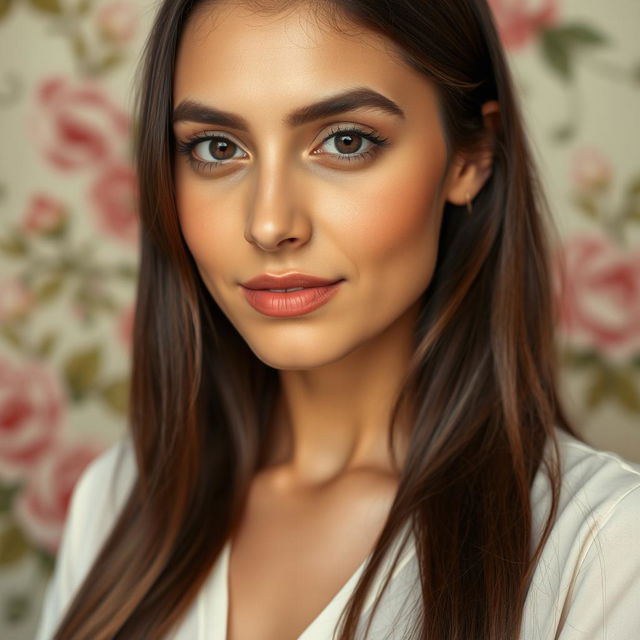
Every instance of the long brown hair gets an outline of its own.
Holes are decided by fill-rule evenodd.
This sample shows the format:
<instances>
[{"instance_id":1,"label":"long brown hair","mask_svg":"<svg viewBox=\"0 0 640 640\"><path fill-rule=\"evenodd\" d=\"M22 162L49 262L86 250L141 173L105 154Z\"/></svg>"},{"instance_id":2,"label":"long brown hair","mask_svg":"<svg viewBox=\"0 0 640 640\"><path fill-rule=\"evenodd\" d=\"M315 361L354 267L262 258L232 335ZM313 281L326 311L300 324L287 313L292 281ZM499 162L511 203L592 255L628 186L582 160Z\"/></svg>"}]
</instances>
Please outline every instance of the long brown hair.
<instances>
[{"instance_id":1,"label":"long brown hair","mask_svg":"<svg viewBox=\"0 0 640 640\"><path fill-rule=\"evenodd\" d=\"M488 99L500 102L500 123L495 133L493 173L473 202L473 216L464 215L466 209L446 202L435 272L423 300L411 363L393 414L389 446L401 405L413 408L409 453L401 471L398 492L371 558L344 613L340 640L352 639L369 589L389 546L408 521L415 536L422 588L422 604L415 637L436 640L503 640L518 637L529 581L556 514L560 477L556 426L576 436L558 398L548 207L533 160L508 65L486 0L317 0L311 4L340 29L340 16L386 36L401 48L406 63L423 73L437 87L441 119L449 152L475 148L485 136L480 107ZM180 36L194 9L206 10L214 1L166 0L161 4L144 53L137 108L136 158L140 189L141 263L135 322L130 422L138 473L123 510L55 635L56 639L159 638L177 625L191 605L242 514L252 477L263 463L270 442L269 421L278 389L278 371L259 361L207 292L181 234L174 196L173 170L174 142L171 124L173 73ZM550 476L551 511L537 546L533 538L530 487L542 463ZM251 2L257 10L278 12L296 2ZM543 457L548 442L555 456Z\"/></svg>"}]
</instances>

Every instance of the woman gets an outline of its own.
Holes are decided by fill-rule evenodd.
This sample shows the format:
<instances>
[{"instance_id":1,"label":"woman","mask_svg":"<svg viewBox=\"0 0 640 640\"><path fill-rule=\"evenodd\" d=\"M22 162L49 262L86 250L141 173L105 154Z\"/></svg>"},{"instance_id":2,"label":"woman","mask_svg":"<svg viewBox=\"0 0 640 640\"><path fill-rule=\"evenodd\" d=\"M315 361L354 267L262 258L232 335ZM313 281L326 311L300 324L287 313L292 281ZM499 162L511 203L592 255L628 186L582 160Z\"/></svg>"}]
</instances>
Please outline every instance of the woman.
<instances>
[{"instance_id":1,"label":"woman","mask_svg":"<svg viewBox=\"0 0 640 640\"><path fill-rule=\"evenodd\" d=\"M76 488L54 579L47 595L39 639L210 638L218 640L311 640L389 637L443 639L631 638L640 626L633 590L640 587L640 555L630 540L639 532L640 474L637 468L580 442L561 408L557 390L545 207L505 58L485 1L198 2L169 0L162 4L148 43L140 89L136 146L141 195L142 253L136 318L130 417L131 436L91 464Z\"/></svg>"}]
</instances>

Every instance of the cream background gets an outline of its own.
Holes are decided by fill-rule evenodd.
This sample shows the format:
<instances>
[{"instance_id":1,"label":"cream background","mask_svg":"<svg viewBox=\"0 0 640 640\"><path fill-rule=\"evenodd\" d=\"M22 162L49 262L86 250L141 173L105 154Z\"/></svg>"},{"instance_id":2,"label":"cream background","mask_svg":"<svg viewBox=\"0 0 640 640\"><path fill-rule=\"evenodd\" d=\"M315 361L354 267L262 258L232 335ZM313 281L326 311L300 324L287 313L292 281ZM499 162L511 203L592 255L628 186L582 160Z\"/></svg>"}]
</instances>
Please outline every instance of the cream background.
<instances>
[{"instance_id":1,"label":"cream background","mask_svg":"<svg viewBox=\"0 0 640 640\"><path fill-rule=\"evenodd\" d=\"M567 0L560 3L560 22L585 21L611 37L611 45L580 55L572 88L553 75L539 54L535 42L510 53L532 139L559 230L564 241L581 232L603 234L603 223L585 217L572 202L570 168L576 154L586 147L595 147L608 158L613 168L612 201L619 200L625 184L640 173L640 126L640 72L636 71L635 81L605 68L605 63L618 69L640 69L640 4L635 0ZM28 1L15 1L0 27L0 235L22 219L32 193L44 191L69 204L71 220L70 235L73 244L90 243L95 260L106 265L136 265L135 247L100 231L87 196L88 171L62 172L45 163L34 133L34 90L43 79L58 74L74 79L82 79L64 29L79 28L98 51L96 11L108 2L93 2L76 28L71 22L35 9ZM102 374L105 379L127 375L128 353L117 336L117 318L133 299L133 281L118 280L108 284L118 310L98 314L92 326L80 323L70 310L70 293L65 290L55 300L31 312L25 324L26 333L35 340L51 330L60 336L50 355L42 359L42 365L60 377L70 356L84 347L100 344L103 354ZM594 445L619 452L630 459L640 460L640 411L628 409L611 397L594 408L587 406L586 391L591 373L568 367L563 371L563 388L570 411L583 435ZM31 546L14 561L0 565L0 637L10 640L24 640L33 636L46 576L38 556L38 544L26 535ZM156 7L156 2L138 0L129 3L138 20L135 35L123 44L124 62L95 78L95 82L121 110L130 111L135 66ZM69 441L94 439L106 446L124 431L124 416L91 395L83 400L66 402L61 428ZM24 264L0 253L0 282L17 275ZM553 139L551 131L569 118L578 128L573 139L560 143ZM640 223L625 225L624 244L637 253L640 246ZM0 336L0 357L19 364L26 356ZM0 513L0 532L13 519L11 509ZM631 376L636 393L640 393L640 368L636 366ZM18 79L17 95L6 99L12 76ZM80 0L67 0L61 5L68 11L78 6ZM636 291L634 305L640 306L640 290Z\"/></svg>"}]
</instances>

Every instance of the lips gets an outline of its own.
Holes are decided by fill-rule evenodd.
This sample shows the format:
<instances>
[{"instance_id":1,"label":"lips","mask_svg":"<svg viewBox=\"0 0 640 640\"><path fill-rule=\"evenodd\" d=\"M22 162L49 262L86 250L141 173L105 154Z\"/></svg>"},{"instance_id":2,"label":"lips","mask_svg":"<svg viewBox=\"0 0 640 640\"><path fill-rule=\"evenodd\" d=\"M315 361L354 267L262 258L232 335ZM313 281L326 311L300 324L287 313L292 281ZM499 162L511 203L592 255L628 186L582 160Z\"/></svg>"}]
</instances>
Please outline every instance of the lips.
<instances>
[{"instance_id":1,"label":"lips","mask_svg":"<svg viewBox=\"0 0 640 640\"><path fill-rule=\"evenodd\" d=\"M337 279L330 279L299 273L290 273L285 275L278 276L267 274L260 275L242 283L244 298L255 310L264 315L276 318L286 318L306 315L327 304L337 293L343 278Z\"/></svg>"},{"instance_id":2,"label":"lips","mask_svg":"<svg viewBox=\"0 0 640 640\"><path fill-rule=\"evenodd\" d=\"M305 288L322 287L334 284L343 279L329 279L298 273L293 273L280 276L276 276L267 274L262 274L248 280L241 285L248 289L258 290L277 289L288 289L301 287Z\"/></svg>"}]
</instances>

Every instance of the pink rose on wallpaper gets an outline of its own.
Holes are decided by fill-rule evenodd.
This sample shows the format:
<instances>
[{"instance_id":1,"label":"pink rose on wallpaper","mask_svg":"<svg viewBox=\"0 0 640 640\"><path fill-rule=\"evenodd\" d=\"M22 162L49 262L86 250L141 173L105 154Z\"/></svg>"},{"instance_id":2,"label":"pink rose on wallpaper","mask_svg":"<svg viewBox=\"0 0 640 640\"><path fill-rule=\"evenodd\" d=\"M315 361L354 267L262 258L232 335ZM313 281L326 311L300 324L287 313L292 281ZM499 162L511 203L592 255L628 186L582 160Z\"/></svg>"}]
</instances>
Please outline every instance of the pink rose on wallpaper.
<instances>
[{"instance_id":1,"label":"pink rose on wallpaper","mask_svg":"<svg viewBox=\"0 0 640 640\"><path fill-rule=\"evenodd\" d=\"M17 319L27 313L32 307L35 301L35 295L28 289L17 279L8 279L0 282L0 324L7 323Z\"/></svg>"},{"instance_id":2,"label":"pink rose on wallpaper","mask_svg":"<svg viewBox=\"0 0 640 640\"><path fill-rule=\"evenodd\" d=\"M121 45L125 44L132 39L135 34L138 23L138 16L134 5L130 2L122 0L117 0L100 6L97 11L96 16L96 20L99 31L105 39L117 45Z\"/></svg>"},{"instance_id":3,"label":"pink rose on wallpaper","mask_svg":"<svg viewBox=\"0 0 640 640\"><path fill-rule=\"evenodd\" d=\"M50 371L40 364L30 363L18 365L0 357L0 477L11 480L22 477L29 472L53 444L61 427L61 418L65 401L64 394L58 381Z\"/></svg>"},{"instance_id":4,"label":"pink rose on wallpaper","mask_svg":"<svg viewBox=\"0 0 640 640\"><path fill-rule=\"evenodd\" d=\"M55 198L45 194L41 193L32 196L25 213L22 223L24 231L41 234L50 234L58 232L65 226L67 219L67 215L65 207L60 201Z\"/></svg>"},{"instance_id":5,"label":"pink rose on wallpaper","mask_svg":"<svg viewBox=\"0 0 640 640\"><path fill-rule=\"evenodd\" d=\"M90 192L90 198L96 211L99 226L114 237L127 242L136 243L138 236L138 218L137 203L138 199L136 175L132 167L123 164L108 166L93 185Z\"/></svg>"},{"instance_id":6,"label":"pink rose on wallpaper","mask_svg":"<svg viewBox=\"0 0 640 640\"><path fill-rule=\"evenodd\" d=\"M560 311L560 330L576 344L596 349L612 359L623 359L640 352L640 254L635 250L624 251L604 237L594 236L578 236L569 240L564 247L561 256L564 263L564 271L558 262L559 275L558 282L561 286Z\"/></svg>"},{"instance_id":7,"label":"pink rose on wallpaper","mask_svg":"<svg viewBox=\"0 0 640 640\"><path fill-rule=\"evenodd\" d=\"M59 442L35 468L23 490L16 500L14 508L16 517L29 537L41 547L53 554L57 552L73 489L85 468L106 448L95 442L89 441L79 443Z\"/></svg>"},{"instance_id":8,"label":"pink rose on wallpaper","mask_svg":"<svg viewBox=\"0 0 640 640\"><path fill-rule=\"evenodd\" d=\"M41 147L46 159L58 168L67 170L90 167L102 163L120 152L129 130L129 119L125 114L113 105L104 92L95 86L87 83L80 84L64 77L53 77L42 82L38 88L36 113L32 116L29 128L34 145Z\"/></svg>"},{"instance_id":9,"label":"pink rose on wallpaper","mask_svg":"<svg viewBox=\"0 0 640 640\"><path fill-rule=\"evenodd\" d=\"M611 184L613 177L613 170L610 162L606 155L598 149L593 147L585 147L577 151L573 158L571 166L571 180L578 190L584 192L590 192L602 190Z\"/></svg>"},{"instance_id":10,"label":"pink rose on wallpaper","mask_svg":"<svg viewBox=\"0 0 640 640\"><path fill-rule=\"evenodd\" d=\"M489 0L502 42L507 49L516 49L522 47L535 38L540 30L555 24L558 19L558 0Z\"/></svg>"}]
</instances>

